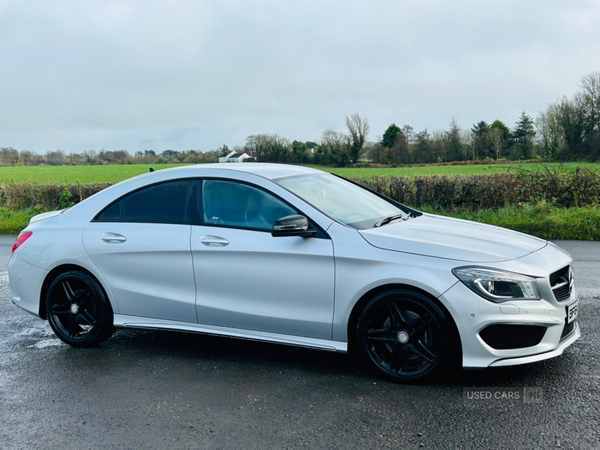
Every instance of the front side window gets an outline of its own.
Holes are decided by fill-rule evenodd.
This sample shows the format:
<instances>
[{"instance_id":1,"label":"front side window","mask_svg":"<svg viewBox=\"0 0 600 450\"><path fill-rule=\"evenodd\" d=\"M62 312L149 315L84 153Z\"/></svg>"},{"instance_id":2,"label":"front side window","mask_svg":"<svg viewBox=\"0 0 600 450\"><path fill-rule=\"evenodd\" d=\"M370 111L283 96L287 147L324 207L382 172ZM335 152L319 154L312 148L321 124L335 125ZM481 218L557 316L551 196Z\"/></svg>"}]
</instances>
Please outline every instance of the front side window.
<instances>
[{"instance_id":1,"label":"front side window","mask_svg":"<svg viewBox=\"0 0 600 450\"><path fill-rule=\"evenodd\" d=\"M181 180L154 185L138 190L123 197L108 207L97 216L95 221L102 222L156 223L186 224L186 204L190 180Z\"/></svg>"},{"instance_id":2,"label":"front side window","mask_svg":"<svg viewBox=\"0 0 600 450\"><path fill-rule=\"evenodd\" d=\"M295 210L274 196L260 189L242 183L218 180L204 180L202 188L203 222L208 225L212 224L270 231L276 219L290 215L299 214Z\"/></svg>"}]
</instances>

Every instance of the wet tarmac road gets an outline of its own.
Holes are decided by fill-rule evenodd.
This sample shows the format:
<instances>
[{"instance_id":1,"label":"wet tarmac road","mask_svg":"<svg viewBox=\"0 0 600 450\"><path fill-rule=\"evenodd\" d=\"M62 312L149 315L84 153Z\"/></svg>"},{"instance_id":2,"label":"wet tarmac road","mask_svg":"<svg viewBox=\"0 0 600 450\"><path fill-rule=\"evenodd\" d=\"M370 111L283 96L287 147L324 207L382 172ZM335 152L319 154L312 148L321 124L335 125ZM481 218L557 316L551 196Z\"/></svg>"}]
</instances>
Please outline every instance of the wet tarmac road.
<instances>
[{"instance_id":1,"label":"wet tarmac road","mask_svg":"<svg viewBox=\"0 0 600 450\"><path fill-rule=\"evenodd\" d=\"M360 358L269 344L180 333L140 331L119 331L98 349L72 349L55 338L46 323L20 310L10 302L5 270L14 236L0 236L0 449L122 449L149 448L215 449L352 448L377 449L396 448L600 448L600 323L600 243L560 242L575 258L575 273L581 299L579 320L583 337L559 358L527 366L479 371L463 371L442 383L420 386L403 386L384 381L373 375ZM471 400L463 396L463 387L503 388L520 393L525 386L543 389L538 403L526 403L521 399Z\"/></svg>"}]
</instances>

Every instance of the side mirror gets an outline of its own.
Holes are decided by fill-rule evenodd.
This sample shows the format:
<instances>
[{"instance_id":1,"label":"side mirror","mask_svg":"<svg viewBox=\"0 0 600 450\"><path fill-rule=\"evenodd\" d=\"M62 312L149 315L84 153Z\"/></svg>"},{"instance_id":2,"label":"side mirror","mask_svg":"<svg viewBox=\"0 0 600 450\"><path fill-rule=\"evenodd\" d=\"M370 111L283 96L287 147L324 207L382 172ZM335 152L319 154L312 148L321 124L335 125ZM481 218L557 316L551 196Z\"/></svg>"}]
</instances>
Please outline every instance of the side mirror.
<instances>
[{"instance_id":1,"label":"side mirror","mask_svg":"<svg viewBox=\"0 0 600 450\"><path fill-rule=\"evenodd\" d=\"M306 217L299 215L291 215L277 219L273 225L271 233L273 237L292 236L310 237L315 235L317 231L308 229L308 221Z\"/></svg>"}]
</instances>

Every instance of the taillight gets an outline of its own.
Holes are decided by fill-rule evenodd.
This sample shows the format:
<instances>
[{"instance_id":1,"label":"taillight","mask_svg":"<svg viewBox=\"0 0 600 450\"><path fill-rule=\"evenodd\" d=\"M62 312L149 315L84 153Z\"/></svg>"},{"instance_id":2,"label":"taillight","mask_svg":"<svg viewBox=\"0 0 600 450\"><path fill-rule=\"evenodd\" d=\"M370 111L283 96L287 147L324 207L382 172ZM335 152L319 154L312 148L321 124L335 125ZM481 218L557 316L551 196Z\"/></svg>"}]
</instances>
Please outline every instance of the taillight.
<instances>
[{"instance_id":1,"label":"taillight","mask_svg":"<svg viewBox=\"0 0 600 450\"><path fill-rule=\"evenodd\" d=\"M20 246L32 235L32 231L24 231L26 232L21 232L18 236L12 248L12 252L13 252Z\"/></svg>"}]
</instances>

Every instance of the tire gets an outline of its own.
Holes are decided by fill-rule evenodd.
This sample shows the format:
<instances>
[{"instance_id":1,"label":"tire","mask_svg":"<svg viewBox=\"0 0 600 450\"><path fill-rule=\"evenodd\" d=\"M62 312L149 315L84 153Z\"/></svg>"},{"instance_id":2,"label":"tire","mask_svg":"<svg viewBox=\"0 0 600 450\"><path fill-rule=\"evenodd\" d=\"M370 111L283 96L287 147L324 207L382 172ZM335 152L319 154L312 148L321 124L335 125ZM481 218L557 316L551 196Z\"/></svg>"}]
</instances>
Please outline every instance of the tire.
<instances>
[{"instance_id":1,"label":"tire","mask_svg":"<svg viewBox=\"0 0 600 450\"><path fill-rule=\"evenodd\" d=\"M450 365L453 347L453 334L448 319L439 307L427 297L414 291L398 289L380 294L368 303L360 316L357 329L359 346L380 373L397 382L418 382L430 379L439 374Z\"/></svg>"},{"instance_id":2,"label":"tire","mask_svg":"<svg viewBox=\"0 0 600 450\"><path fill-rule=\"evenodd\" d=\"M96 346L111 337L114 332L112 309L101 287L91 276L79 271L71 271L60 274L51 284L46 295L46 308L48 321L55 334L64 342L74 347L89 347Z\"/></svg>"}]
</instances>

